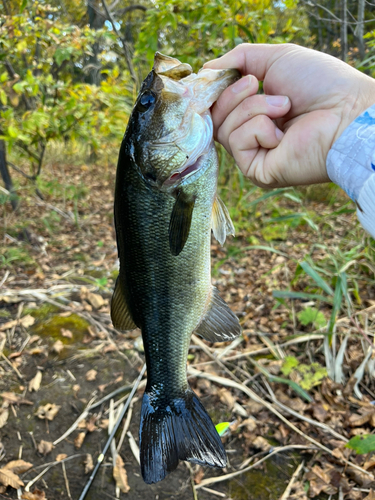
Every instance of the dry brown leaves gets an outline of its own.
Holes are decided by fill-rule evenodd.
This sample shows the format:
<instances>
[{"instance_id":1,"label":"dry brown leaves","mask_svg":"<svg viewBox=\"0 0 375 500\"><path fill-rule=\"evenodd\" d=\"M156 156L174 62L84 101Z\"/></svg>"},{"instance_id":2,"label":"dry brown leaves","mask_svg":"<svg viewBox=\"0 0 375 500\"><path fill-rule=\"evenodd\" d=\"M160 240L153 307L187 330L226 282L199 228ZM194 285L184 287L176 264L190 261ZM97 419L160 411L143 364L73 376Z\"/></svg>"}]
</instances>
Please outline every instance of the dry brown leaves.
<instances>
[{"instance_id":1,"label":"dry brown leaves","mask_svg":"<svg viewBox=\"0 0 375 500\"><path fill-rule=\"evenodd\" d=\"M10 329L19 325L24 326L22 327L27 328L33 325L35 321L34 317L30 315L27 315L20 319L18 319L12 320L1 325L0 327L0 331L4 331Z\"/></svg>"},{"instance_id":2,"label":"dry brown leaves","mask_svg":"<svg viewBox=\"0 0 375 500\"><path fill-rule=\"evenodd\" d=\"M93 470L94 468L93 459L91 454L86 454L86 457L84 461L85 469L85 474L87 474Z\"/></svg>"},{"instance_id":3,"label":"dry brown leaves","mask_svg":"<svg viewBox=\"0 0 375 500\"><path fill-rule=\"evenodd\" d=\"M20 404L33 405L34 403L21 397L21 396L15 393L11 392L4 392L0 394L0 395L4 400L6 402L10 404Z\"/></svg>"},{"instance_id":4,"label":"dry brown leaves","mask_svg":"<svg viewBox=\"0 0 375 500\"><path fill-rule=\"evenodd\" d=\"M46 440L41 440L38 446L37 445L38 452L44 456L45 456L48 454L52 451L54 447L52 442L44 441Z\"/></svg>"},{"instance_id":5,"label":"dry brown leaves","mask_svg":"<svg viewBox=\"0 0 375 500\"><path fill-rule=\"evenodd\" d=\"M53 420L61 408L61 406L52 403L48 403L48 404L39 407L37 411L36 416L41 419L45 419L51 421Z\"/></svg>"},{"instance_id":6,"label":"dry brown leaves","mask_svg":"<svg viewBox=\"0 0 375 500\"><path fill-rule=\"evenodd\" d=\"M5 488L9 486L14 489L17 489L24 485L24 484L18 475L23 473L30 469L34 465L30 463L23 460L15 460L10 462L9 462L2 468L0 468L0 482Z\"/></svg>"},{"instance_id":7,"label":"dry brown leaves","mask_svg":"<svg viewBox=\"0 0 375 500\"><path fill-rule=\"evenodd\" d=\"M86 373L85 377L87 381L93 381L95 380L97 375L97 371L93 369L91 369Z\"/></svg>"},{"instance_id":8,"label":"dry brown leaves","mask_svg":"<svg viewBox=\"0 0 375 500\"><path fill-rule=\"evenodd\" d=\"M80 432L76 437L74 441L74 445L76 449L82 448L81 447L85 438L86 434L85 432Z\"/></svg>"},{"instance_id":9,"label":"dry brown leaves","mask_svg":"<svg viewBox=\"0 0 375 500\"><path fill-rule=\"evenodd\" d=\"M116 486L121 490L121 492L125 493L129 492L130 488L128 484L127 474L124 465L124 463L120 455L117 455L116 460L116 464L113 469L113 476L116 482Z\"/></svg>"},{"instance_id":10,"label":"dry brown leaves","mask_svg":"<svg viewBox=\"0 0 375 500\"><path fill-rule=\"evenodd\" d=\"M46 496L44 491L41 491L37 489L35 489L32 493L30 492L24 492L21 497L21 499L26 500L47 500Z\"/></svg>"},{"instance_id":11,"label":"dry brown leaves","mask_svg":"<svg viewBox=\"0 0 375 500\"><path fill-rule=\"evenodd\" d=\"M62 341L61 340L57 340L53 345L51 350L57 354L58 354L64 349L64 345Z\"/></svg>"},{"instance_id":12,"label":"dry brown leaves","mask_svg":"<svg viewBox=\"0 0 375 500\"><path fill-rule=\"evenodd\" d=\"M36 393L39 389L41 384L42 378L42 372L38 370L34 378L30 380L28 387L30 392L35 391Z\"/></svg>"}]
</instances>

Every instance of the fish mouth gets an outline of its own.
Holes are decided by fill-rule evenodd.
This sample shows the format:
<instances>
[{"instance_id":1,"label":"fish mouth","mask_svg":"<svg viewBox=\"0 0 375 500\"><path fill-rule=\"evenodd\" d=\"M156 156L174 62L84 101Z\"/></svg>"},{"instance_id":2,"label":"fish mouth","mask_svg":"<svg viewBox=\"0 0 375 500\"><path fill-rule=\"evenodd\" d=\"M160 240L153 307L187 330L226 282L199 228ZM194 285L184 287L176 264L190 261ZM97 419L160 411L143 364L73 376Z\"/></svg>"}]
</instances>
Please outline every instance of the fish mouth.
<instances>
[{"instance_id":1,"label":"fish mouth","mask_svg":"<svg viewBox=\"0 0 375 500\"><path fill-rule=\"evenodd\" d=\"M186 154L186 160L181 167L173 171L169 177L163 182L163 187L168 187L173 185L177 185L200 169L201 169L204 163L202 160L210 150L213 144L213 126L211 114L207 109L202 115L195 115L193 122L199 122L199 126L196 127L197 131L196 132L199 138L195 145L194 149L192 151L184 150ZM194 129L194 123L192 123L190 130Z\"/></svg>"},{"instance_id":2,"label":"fish mouth","mask_svg":"<svg viewBox=\"0 0 375 500\"><path fill-rule=\"evenodd\" d=\"M182 169L176 171L163 183L163 187L167 188L171 186L176 186L202 168L207 151L200 156L198 158L193 164L190 164Z\"/></svg>"},{"instance_id":3,"label":"fish mouth","mask_svg":"<svg viewBox=\"0 0 375 500\"><path fill-rule=\"evenodd\" d=\"M196 74L192 73L179 79L179 75L187 75L185 65L176 66L177 60L164 62L164 58L157 67L163 83L163 92L168 102L168 95L176 94L183 100L188 103L183 119L175 129L165 136L148 144L149 150L165 150L174 151L171 157L176 159L177 168L173 168L169 161L157 174L159 188L169 189L172 185L174 187L194 174L203 167L205 163L202 159L213 148L213 126L210 109L213 104L227 87L240 78L240 72L235 69L214 70L210 69L202 69ZM165 70L165 64L170 64L170 68Z\"/></svg>"}]
</instances>

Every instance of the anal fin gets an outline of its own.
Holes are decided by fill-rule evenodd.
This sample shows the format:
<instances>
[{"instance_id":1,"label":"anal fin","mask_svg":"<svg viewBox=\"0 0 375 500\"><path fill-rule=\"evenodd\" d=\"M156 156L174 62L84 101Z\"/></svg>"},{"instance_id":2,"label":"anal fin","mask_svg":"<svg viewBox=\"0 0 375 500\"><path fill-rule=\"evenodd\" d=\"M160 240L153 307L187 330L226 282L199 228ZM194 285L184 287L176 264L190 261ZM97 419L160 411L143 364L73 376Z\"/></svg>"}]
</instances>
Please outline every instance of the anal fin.
<instances>
[{"instance_id":1,"label":"anal fin","mask_svg":"<svg viewBox=\"0 0 375 500\"><path fill-rule=\"evenodd\" d=\"M212 230L215 237L218 242L222 245L225 243L226 237L228 235L235 235L235 230L231 219L228 211L223 201L216 195L212 211Z\"/></svg>"},{"instance_id":2,"label":"anal fin","mask_svg":"<svg viewBox=\"0 0 375 500\"><path fill-rule=\"evenodd\" d=\"M211 301L210 302L206 314L195 331L198 335L211 342L222 342L231 340L241 334L241 328L237 316L232 312L227 304L220 296L216 288L212 287Z\"/></svg>"},{"instance_id":3,"label":"anal fin","mask_svg":"<svg viewBox=\"0 0 375 500\"><path fill-rule=\"evenodd\" d=\"M120 277L117 278L114 291L111 302L111 316L112 322L115 328L121 331L133 330L137 327L133 320L131 316L125 296L122 288L121 283Z\"/></svg>"},{"instance_id":4,"label":"anal fin","mask_svg":"<svg viewBox=\"0 0 375 500\"><path fill-rule=\"evenodd\" d=\"M193 211L195 203L195 199L187 196L181 191L180 191L177 196L172 212L169 227L169 242L172 255L177 256L180 254L184 247L189 235Z\"/></svg>"}]
</instances>

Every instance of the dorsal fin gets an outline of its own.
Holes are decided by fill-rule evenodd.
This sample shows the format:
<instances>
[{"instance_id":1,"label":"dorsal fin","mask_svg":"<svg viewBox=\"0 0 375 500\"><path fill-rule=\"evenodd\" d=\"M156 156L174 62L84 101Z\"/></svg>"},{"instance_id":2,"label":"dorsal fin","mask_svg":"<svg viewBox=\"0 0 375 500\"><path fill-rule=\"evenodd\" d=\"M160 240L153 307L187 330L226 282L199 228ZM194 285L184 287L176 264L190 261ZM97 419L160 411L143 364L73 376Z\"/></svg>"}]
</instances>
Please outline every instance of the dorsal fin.
<instances>
[{"instance_id":1,"label":"dorsal fin","mask_svg":"<svg viewBox=\"0 0 375 500\"><path fill-rule=\"evenodd\" d=\"M220 296L216 288L212 287L211 299L205 315L195 332L206 340L213 342L222 342L231 340L238 336L241 332L241 328L237 316L232 312L227 304Z\"/></svg>"},{"instance_id":2,"label":"dorsal fin","mask_svg":"<svg viewBox=\"0 0 375 500\"><path fill-rule=\"evenodd\" d=\"M112 322L115 328L121 331L133 330L137 327L133 320L131 316L125 296L122 287L121 283L120 276L118 276L116 282L114 291L111 302L111 316Z\"/></svg>"},{"instance_id":3,"label":"dorsal fin","mask_svg":"<svg viewBox=\"0 0 375 500\"><path fill-rule=\"evenodd\" d=\"M169 227L169 242L172 255L177 256L180 254L184 247L189 235L193 211L195 203L195 198L186 196L181 190L177 196L172 212Z\"/></svg>"},{"instance_id":4,"label":"dorsal fin","mask_svg":"<svg viewBox=\"0 0 375 500\"><path fill-rule=\"evenodd\" d=\"M216 195L212 211L212 230L215 237L218 242L222 245L225 243L226 237L228 235L235 235L235 230L228 211L223 201Z\"/></svg>"}]
</instances>

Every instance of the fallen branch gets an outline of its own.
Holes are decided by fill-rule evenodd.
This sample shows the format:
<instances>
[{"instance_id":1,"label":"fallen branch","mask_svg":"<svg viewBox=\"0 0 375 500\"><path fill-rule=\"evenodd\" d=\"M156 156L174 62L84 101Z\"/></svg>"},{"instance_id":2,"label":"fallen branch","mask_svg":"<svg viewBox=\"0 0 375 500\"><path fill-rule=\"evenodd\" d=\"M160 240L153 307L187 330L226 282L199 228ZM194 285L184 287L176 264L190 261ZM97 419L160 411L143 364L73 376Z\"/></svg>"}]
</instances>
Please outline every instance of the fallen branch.
<instances>
[{"instance_id":1,"label":"fallen branch","mask_svg":"<svg viewBox=\"0 0 375 500\"><path fill-rule=\"evenodd\" d=\"M133 388L121 413L114 427L112 432L107 441L104 447L102 453L98 457L97 462L94 469L91 474L89 479L84 488L78 500L84 500L84 499L92 484L98 470L100 466L103 461L106 454L121 422L129 406L131 401L146 370L146 365L145 363L138 377L133 386Z\"/></svg>"},{"instance_id":2,"label":"fallen branch","mask_svg":"<svg viewBox=\"0 0 375 500\"><path fill-rule=\"evenodd\" d=\"M222 476L203 479L196 487L197 490L207 485L228 480L232 478L247 472L252 469L256 467L266 460L267 460L272 456L278 453L292 449L297 449L314 450L317 448L308 446L298 445L291 445L287 446L283 446L275 448L267 455L254 464L246 468Z\"/></svg>"}]
</instances>

